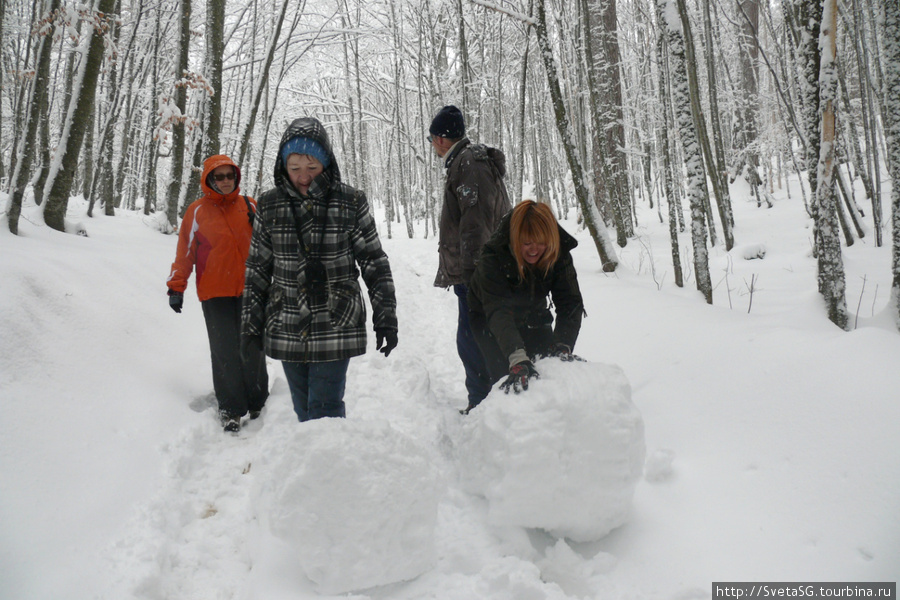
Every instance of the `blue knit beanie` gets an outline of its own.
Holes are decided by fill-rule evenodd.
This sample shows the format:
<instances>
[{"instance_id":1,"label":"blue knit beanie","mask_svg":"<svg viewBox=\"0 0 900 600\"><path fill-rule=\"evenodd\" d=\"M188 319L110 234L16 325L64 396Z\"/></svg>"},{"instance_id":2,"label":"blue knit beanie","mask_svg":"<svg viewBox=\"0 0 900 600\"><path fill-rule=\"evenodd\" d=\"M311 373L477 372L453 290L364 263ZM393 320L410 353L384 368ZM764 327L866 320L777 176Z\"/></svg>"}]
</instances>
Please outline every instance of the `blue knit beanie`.
<instances>
[{"instance_id":1,"label":"blue knit beanie","mask_svg":"<svg viewBox=\"0 0 900 600\"><path fill-rule=\"evenodd\" d=\"M318 160L326 169L330 163L328 155L321 144L310 138L302 137L293 137L281 147L281 156L282 160L285 165L290 154L295 154L308 155Z\"/></svg>"},{"instance_id":2,"label":"blue knit beanie","mask_svg":"<svg viewBox=\"0 0 900 600\"><path fill-rule=\"evenodd\" d=\"M463 116L460 110L455 105L447 105L440 109L434 118L429 129L430 134L450 139L459 139L465 136L465 126Z\"/></svg>"}]
</instances>

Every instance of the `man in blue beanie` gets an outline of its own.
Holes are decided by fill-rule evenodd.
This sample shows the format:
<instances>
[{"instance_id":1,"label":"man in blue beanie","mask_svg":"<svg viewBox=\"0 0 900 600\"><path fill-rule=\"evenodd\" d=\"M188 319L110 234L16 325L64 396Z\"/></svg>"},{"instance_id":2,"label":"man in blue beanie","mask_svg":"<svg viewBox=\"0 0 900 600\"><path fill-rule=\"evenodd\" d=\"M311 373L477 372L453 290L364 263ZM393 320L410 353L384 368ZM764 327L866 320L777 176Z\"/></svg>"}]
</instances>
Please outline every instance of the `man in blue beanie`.
<instances>
[{"instance_id":1,"label":"man in blue beanie","mask_svg":"<svg viewBox=\"0 0 900 600\"><path fill-rule=\"evenodd\" d=\"M465 124L461 111L455 105L447 105L440 109L432 120L428 138L437 155L443 159L447 173L439 229L439 266L434 286L447 288L452 286L458 300L457 350L465 370L468 405L462 412L466 414L486 397L491 388L491 380L483 357L474 338L468 317L467 287L475 268L475 260L504 215L512 208L503 179L506 173L504 153L498 149L479 144L473 144L465 135Z\"/></svg>"}]
</instances>

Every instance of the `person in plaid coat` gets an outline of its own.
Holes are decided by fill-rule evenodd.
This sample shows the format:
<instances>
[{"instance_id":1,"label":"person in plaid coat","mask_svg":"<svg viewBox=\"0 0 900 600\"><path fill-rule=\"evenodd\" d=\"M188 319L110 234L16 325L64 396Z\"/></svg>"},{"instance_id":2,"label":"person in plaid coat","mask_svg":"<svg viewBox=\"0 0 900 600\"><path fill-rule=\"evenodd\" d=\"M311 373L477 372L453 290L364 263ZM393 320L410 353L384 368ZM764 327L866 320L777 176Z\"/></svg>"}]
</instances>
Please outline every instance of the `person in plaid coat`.
<instances>
[{"instance_id":1,"label":"person in plaid coat","mask_svg":"<svg viewBox=\"0 0 900 600\"><path fill-rule=\"evenodd\" d=\"M383 251L365 193L342 183L340 171L323 124L311 117L293 120L282 137L274 171L275 187L260 196L246 268L242 318L242 343L247 352L262 346L268 356L281 361L288 381L295 410L300 421L328 417L345 417L344 392L349 359L366 352L366 309L359 282L360 273L365 281L373 313L372 317L377 347L387 357L397 344L397 324L395 291L388 258Z\"/></svg>"}]
</instances>

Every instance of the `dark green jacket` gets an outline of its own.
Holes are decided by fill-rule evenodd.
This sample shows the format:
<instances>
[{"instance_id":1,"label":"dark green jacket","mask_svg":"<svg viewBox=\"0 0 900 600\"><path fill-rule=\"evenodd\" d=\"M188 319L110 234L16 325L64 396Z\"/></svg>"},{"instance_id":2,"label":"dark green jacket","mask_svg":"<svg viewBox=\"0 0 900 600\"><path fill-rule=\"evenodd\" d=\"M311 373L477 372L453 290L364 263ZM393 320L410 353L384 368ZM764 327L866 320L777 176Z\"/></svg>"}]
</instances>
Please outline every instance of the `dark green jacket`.
<instances>
[{"instance_id":1,"label":"dark green jacket","mask_svg":"<svg viewBox=\"0 0 900 600\"><path fill-rule=\"evenodd\" d=\"M526 279L520 282L516 261L510 249L510 212L502 220L497 230L482 250L468 289L469 312L482 313L485 317L488 327L506 357L518 349L526 349L520 330L529 327L549 326L554 321L547 301L549 296L556 315L553 333L554 342L563 343L573 349L579 333L584 307L570 250L577 246L577 241L559 226L561 249L559 259L548 274L526 268Z\"/></svg>"}]
</instances>

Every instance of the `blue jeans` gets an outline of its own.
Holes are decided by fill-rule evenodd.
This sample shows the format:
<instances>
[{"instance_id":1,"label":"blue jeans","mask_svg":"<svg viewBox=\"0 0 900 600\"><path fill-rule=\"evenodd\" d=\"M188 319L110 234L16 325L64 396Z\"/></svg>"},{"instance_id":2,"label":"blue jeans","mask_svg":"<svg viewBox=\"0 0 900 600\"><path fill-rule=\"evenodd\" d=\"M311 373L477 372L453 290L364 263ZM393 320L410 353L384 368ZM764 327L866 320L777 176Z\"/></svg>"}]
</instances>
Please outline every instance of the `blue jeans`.
<instances>
[{"instance_id":1,"label":"blue jeans","mask_svg":"<svg viewBox=\"0 0 900 600\"><path fill-rule=\"evenodd\" d=\"M304 363L283 361L282 365L289 385L295 412L301 422L326 417L345 417L345 405L343 401L349 359L312 363Z\"/></svg>"},{"instance_id":2,"label":"blue jeans","mask_svg":"<svg viewBox=\"0 0 900 600\"><path fill-rule=\"evenodd\" d=\"M452 287L458 298L459 313L457 335L457 350L464 367L466 375L466 386L468 394L468 407L471 408L477 405L487 396L491 389L492 383L483 355L477 344L470 325L467 298L467 286L463 284L457 284Z\"/></svg>"}]
</instances>

